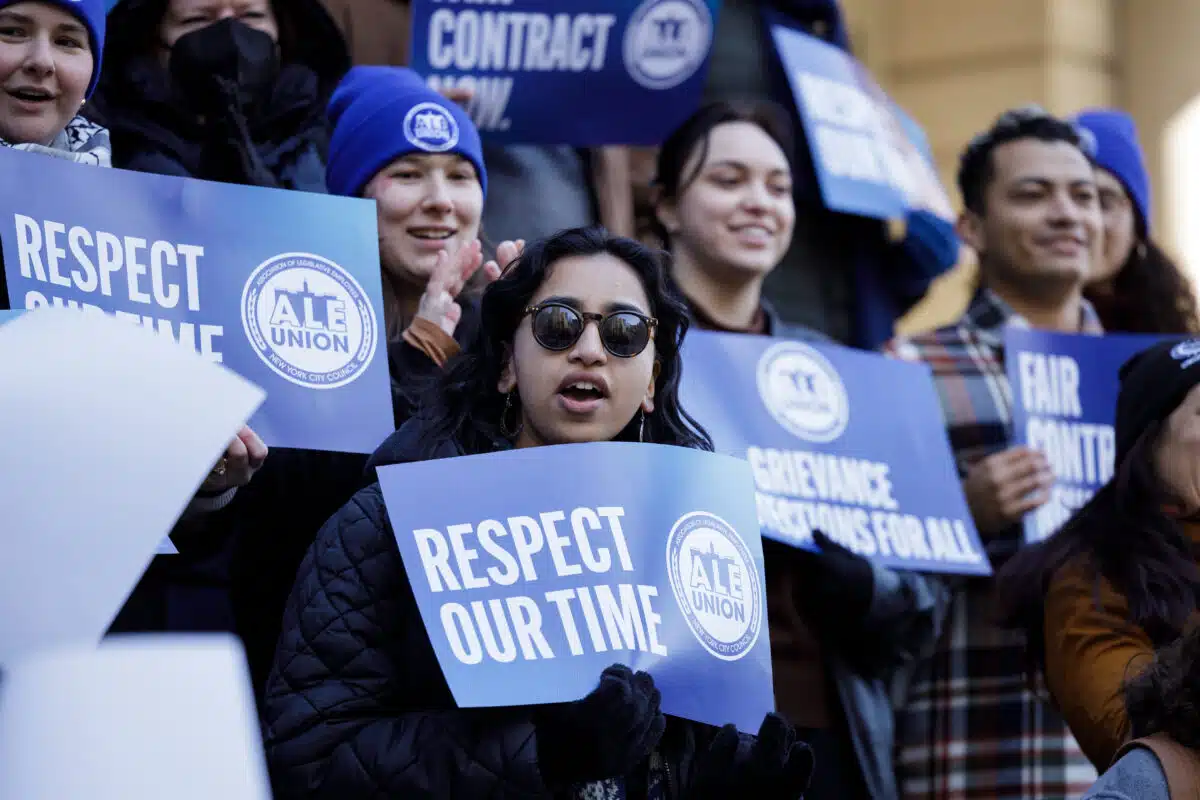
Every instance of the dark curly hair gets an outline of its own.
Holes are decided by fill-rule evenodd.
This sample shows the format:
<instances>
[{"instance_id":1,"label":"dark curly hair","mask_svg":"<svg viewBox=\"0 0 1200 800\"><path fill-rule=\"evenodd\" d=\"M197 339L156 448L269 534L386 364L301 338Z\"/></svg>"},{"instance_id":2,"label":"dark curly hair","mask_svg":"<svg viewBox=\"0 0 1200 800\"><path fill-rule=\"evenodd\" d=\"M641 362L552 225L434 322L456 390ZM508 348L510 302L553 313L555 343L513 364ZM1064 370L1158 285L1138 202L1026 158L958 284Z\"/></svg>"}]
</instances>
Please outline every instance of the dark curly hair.
<instances>
[{"instance_id":1,"label":"dark curly hair","mask_svg":"<svg viewBox=\"0 0 1200 800\"><path fill-rule=\"evenodd\" d=\"M1131 727L1132 738L1137 739L1160 733L1165 734L1178 743L1189 748L1200 750L1200 626L1195 626L1173 642L1158 650L1152 663L1124 684L1126 711Z\"/></svg>"},{"instance_id":2,"label":"dark curly hair","mask_svg":"<svg viewBox=\"0 0 1200 800\"><path fill-rule=\"evenodd\" d=\"M1130 622L1143 630L1158 647L1178 637L1200 598L1200 576L1188 536L1177 521L1162 510L1173 501L1163 493L1153 465L1153 451L1163 426L1158 421L1146 429L1117 468L1115 475L1048 540L1019 550L997 573L996 610L1001 626L1027 631L1031 671L1044 668L1044 601L1055 574L1066 565L1082 560L1095 571L1096 581L1105 577L1130 606Z\"/></svg>"},{"instance_id":3,"label":"dark curly hair","mask_svg":"<svg viewBox=\"0 0 1200 800\"><path fill-rule=\"evenodd\" d=\"M556 263L565 258L607 253L626 263L636 272L651 303L650 314L656 318L655 345L659 371L655 384L656 411L645 418L645 441L710 450L714 449L708 433L679 405L678 390L682 372L681 345L689 324L686 305L667 283L666 254L659 253L634 240L610 234L600 226L565 230L527 245L520 258L484 291L481 302L481 330L476 345L451 361L438 380L425 391L419 414L426 422L422 426L420 451L430 458L444 441L454 436L467 454L491 451L502 438L501 417L505 410L505 397L497 387L525 309ZM636 415L615 439L636 442L639 434L639 420Z\"/></svg>"},{"instance_id":4,"label":"dark curly hair","mask_svg":"<svg viewBox=\"0 0 1200 800\"><path fill-rule=\"evenodd\" d=\"M1128 333L1183 334L1200 332L1200 317L1192 284L1172 259L1148 238L1143 238L1114 277L1110 290L1100 291L1093 287L1085 288L1085 296L1094 306L1106 331Z\"/></svg>"}]
</instances>

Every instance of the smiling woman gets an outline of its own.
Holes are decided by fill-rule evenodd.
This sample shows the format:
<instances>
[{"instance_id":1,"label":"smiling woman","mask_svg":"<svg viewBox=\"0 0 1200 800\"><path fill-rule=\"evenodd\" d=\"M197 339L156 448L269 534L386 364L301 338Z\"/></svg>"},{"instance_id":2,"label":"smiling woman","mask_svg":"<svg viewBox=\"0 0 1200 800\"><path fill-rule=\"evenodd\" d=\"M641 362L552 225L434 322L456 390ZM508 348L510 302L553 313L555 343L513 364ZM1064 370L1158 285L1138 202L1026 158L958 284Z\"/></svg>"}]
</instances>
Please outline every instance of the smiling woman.
<instances>
[{"instance_id":1,"label":"smiling woman","mask_svg":"<svg viewBox=\"0 0 1200 800\"><path fill-rule=\"evenodd\" d=\"M470 284L476 275L488 282L501 274L497 261L481 263L480 223L488 180L479 132L464 110L427 87L420 76L405 68L362 66L351 69L332 96L328 112L333 126L326 180L331 193L376 201L386 320L397 396L408 409L397 420L416 408L416 376L429 372L430 361L439 368L475 337L479 321ZM522 243L504 242L497 249L499 263L507 264L519 255Z\"/></svg>"},{"instance_id":2,"label":"smiling woman","mask_svg":"<svg viewBox=\"0 0 1200 800\"><path fill-rule=\"evenodd\" d=\"M470 800L495 797L649 797L658 783L662 796L690 800L719 796L794 800L802 795L811 767L804 744L794 744L789 724L772 714L763 728L783 733L769 752L755 743L714 745L713 729L663 715L652 675L615 665L602 673L598 689L579 702L500 709L457 708L415 605L377 483L362 491L325 525L298 573L264 703L267 754L280 797L348 796L424 794ZM435 388L430 416L412 419L377 450L372 465L570 442L637 441L712 450L710 440L679 405L680 348L687 326L686 308L668 287L662 257L637 242L591 228L571 229L530 245L510 269L483 293L480 347L455 359ZM620 559L625 543L619 524L600 524L601 513L584 508L570 513L592 518L589 529L612 544L606 560ZM443 533L422 530L422 546L445 564L449 554ZM323 625L329 602L358 609L334 629ZM760 771L753 780L740 768L741 754ZM328 665L349 663L355 669L341 672ZM457 584L449 568L440 574Z\"/></svg>"},{"instance_id":3,"label":"smiling woman","mask_svg":"<svg viewBox=\"0 0 1200 800\"><path fill-rule=\"evenodd\" d=\"M103 0L29 0L11 3L0 0L0 141L6 145L100 166L110 166L108 135L104 129L76 115L96 84L104 38L105 18Z\"/></svg>"}]
</instances>

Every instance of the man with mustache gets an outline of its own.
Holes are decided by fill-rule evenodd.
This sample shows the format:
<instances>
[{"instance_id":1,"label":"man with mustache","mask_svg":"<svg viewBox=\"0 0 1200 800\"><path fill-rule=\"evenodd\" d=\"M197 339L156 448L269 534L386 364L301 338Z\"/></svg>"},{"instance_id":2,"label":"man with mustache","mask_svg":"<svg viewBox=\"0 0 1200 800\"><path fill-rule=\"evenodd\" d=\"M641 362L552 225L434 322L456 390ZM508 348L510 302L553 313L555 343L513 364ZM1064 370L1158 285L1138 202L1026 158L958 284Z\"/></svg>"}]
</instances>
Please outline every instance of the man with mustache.
<instances>
[{"instance_id":1,"label":"man with mustache","mask_svg":"<svg viewBox=\"0 0 1200 800\"><path fill-rule=\"evenodd\" d=\"M958 181L965 207L957 232L979 257L979 286L965 314L955 325L888 345L891 354L931 365L969 506L994 568L998 569L1023 543L1021 519L1047 501L1055 479L1047 460L1034 450L1011 445L1011 392L1004 365L1004 328L1009 325L1075 333L1102 333L1098 318L1081 294L1103 226L1087 134L1034 106L1002 113L992 128L973 139L960 158ZM1024 635L1000 629L992 619L991 580L927 578L941 592L945 614L934 652L914 668L906 699L897 712L897 770L903 796L938 799L1059 798L1079 796L1096 774L1060 716L1028 686Z\"/></svg>"}]
</instances>

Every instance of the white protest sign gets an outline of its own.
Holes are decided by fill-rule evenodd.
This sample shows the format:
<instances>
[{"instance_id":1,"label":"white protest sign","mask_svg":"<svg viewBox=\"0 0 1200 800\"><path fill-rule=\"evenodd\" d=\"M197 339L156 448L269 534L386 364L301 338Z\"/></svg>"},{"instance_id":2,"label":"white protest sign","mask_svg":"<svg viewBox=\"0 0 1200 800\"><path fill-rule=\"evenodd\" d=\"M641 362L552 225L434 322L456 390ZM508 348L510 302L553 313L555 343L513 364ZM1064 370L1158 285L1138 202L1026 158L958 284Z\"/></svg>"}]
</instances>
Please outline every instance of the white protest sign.
<instances>
[{"instance_id":1,"label":"white protest sign","mask_svg":"<svg viewBox=\"0 0 1200 800\"><path fill-rule=\"evenodd\" d=\"M46 651L6 666L0 689L0 797L27 800L163 800L269 800L270 792L245 659L238 641L227 635L197 636L144 635L109 639L98 648L89 644L70 649Z\"/></svg>"},{"instance_id":2,"label":"white protest sign","mask_svg":"<svg viewBox=\"0 0 1200 800\"><path fill-rule=\"evenodd\" d=\"M26 313L0 327L0 443L0 504L4 521L0 534L5 556L0 561L0 664L40 648L67 643L95 643L103 635L155 552L227 444L265 398L262 390L226 369L177 344L109 316L64 309L43 309Z\"/></svg>"}]
</instances>

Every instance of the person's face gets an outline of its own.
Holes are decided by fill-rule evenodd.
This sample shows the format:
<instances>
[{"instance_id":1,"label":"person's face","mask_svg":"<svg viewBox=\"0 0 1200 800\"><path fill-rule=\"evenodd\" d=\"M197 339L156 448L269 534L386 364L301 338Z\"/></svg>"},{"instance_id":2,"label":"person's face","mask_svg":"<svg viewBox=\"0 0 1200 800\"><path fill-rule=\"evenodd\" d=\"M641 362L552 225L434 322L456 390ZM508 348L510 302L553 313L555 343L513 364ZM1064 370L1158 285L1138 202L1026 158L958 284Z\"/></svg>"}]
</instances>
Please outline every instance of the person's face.
<instances>
[{"instance_id":1,"label":"person's face","mask_svg":"<svg viewBox=\"0 0 1200 800\"><path fill-rule=\"evenodd\" d=\"M444 250L451 254L478 237L483 205L482 189L473 165L457 154L415 154L402 157L381 170L364 188L362 196L376 200L381 261L387 273L414 287L423 288L436 266L439 252Z\"/></svg>"},{"instance_id":2,"label":"person's face","mask_svg":"<svg viewBox=\"0 0 1200 800\"><path fill-rule=\"evenodd\" d=\"M24 2L0 8L0 137L12 144L31 144L49 145L78 112L84 101L94 65L87 29L79 18L54 6L38 2Z\"/></svg>"},{"instance_id":3,"label":"person's face","mask_svg":"<svg viewBox=\"0 0 1200 800\"><path fill-rule=\"evenodd\" d=\"M1182 402L1168 417L1155 445L1154 458L1155 472L1167 495L1182 504L1184 510L1190 513L1200 508L1200 384L1187 394Z\"/></svg>"},{"instance_id":4,"label":"person's face","mask_svg":"<svg viewBox=\"0 0 1200 800\"><path fill-rule=\"evenodd\" d=\"M1066 142L1048 142L1035 139L1023 139L999 145L992 153L993 177L985 190L983 215L967 212L960 220L959 230L965 242L977 252L988 278L1016 286L1076 285L1088 278L1102 227L1094 168L1080 150Z\"/></svg>"},{"instance_id":5,"label":"person's face","mask_svg":"<svg viewBox=\"0 0 1200 800\"><path fill-rule=\"evenodd\" d=\"M695 263L720 275L765 276L781 261L791 241L795 218L791 170L782 148L761 128L749 122L729 122L714 127L709 135L707 152L698 144L683 171L684 176L697 175L676 200L664 203L658 210L660 220L670 234L674 249L685 251Z\"/></svg>"},{"instance_id":6,"label":"person's face","mask_svg":"<svg viewBox=\"0 0 1200 800\"><path fill-rule=\"evenodd\" d=\"M1099 202L1103 217L1103 238L1102 257L1097 260L1089 277L1089 283L1104 283L1113 279L1127 261L1136 243L1136 218L1133 203L1120 181L1107 170L1096 169L1096 177L1099 193Z\"/></svg>"},{"instance_id":7,"label":"person's face","mask_svg":"<svg viewBox=\"0 0 1200 800\"><path fill-rule=\"evenodd\" d=\"M182 36L227 18L232 18L270 35L273 40L278 41L278 22L269 0L170 0L160 26L160 41L169 48Z\"/></svg>"},{"instance_id":8,"label":"person's face","mask_svg":"<svg viewBox=\"0 0 1200 800\"><path fill-rule=\"evenodd\" d=\"M608 352L602 343L598 323L589 320L576 344L562 351L547 350L534 339L531 315L525 315L515 334L512 353L497 388L504 395L515 390L520 401L522 427L517 446L611 441L630 423L640 410L647 414L653 412L656 350L653 338L638 355L624 359ZM532 306L547 302L559 302L586 313L604 314L628 309L651 317L650 301L636 272L622 260L606 253L565 258L552 265L545 280L528 305Z\"/></svg>"}]
</instances>

